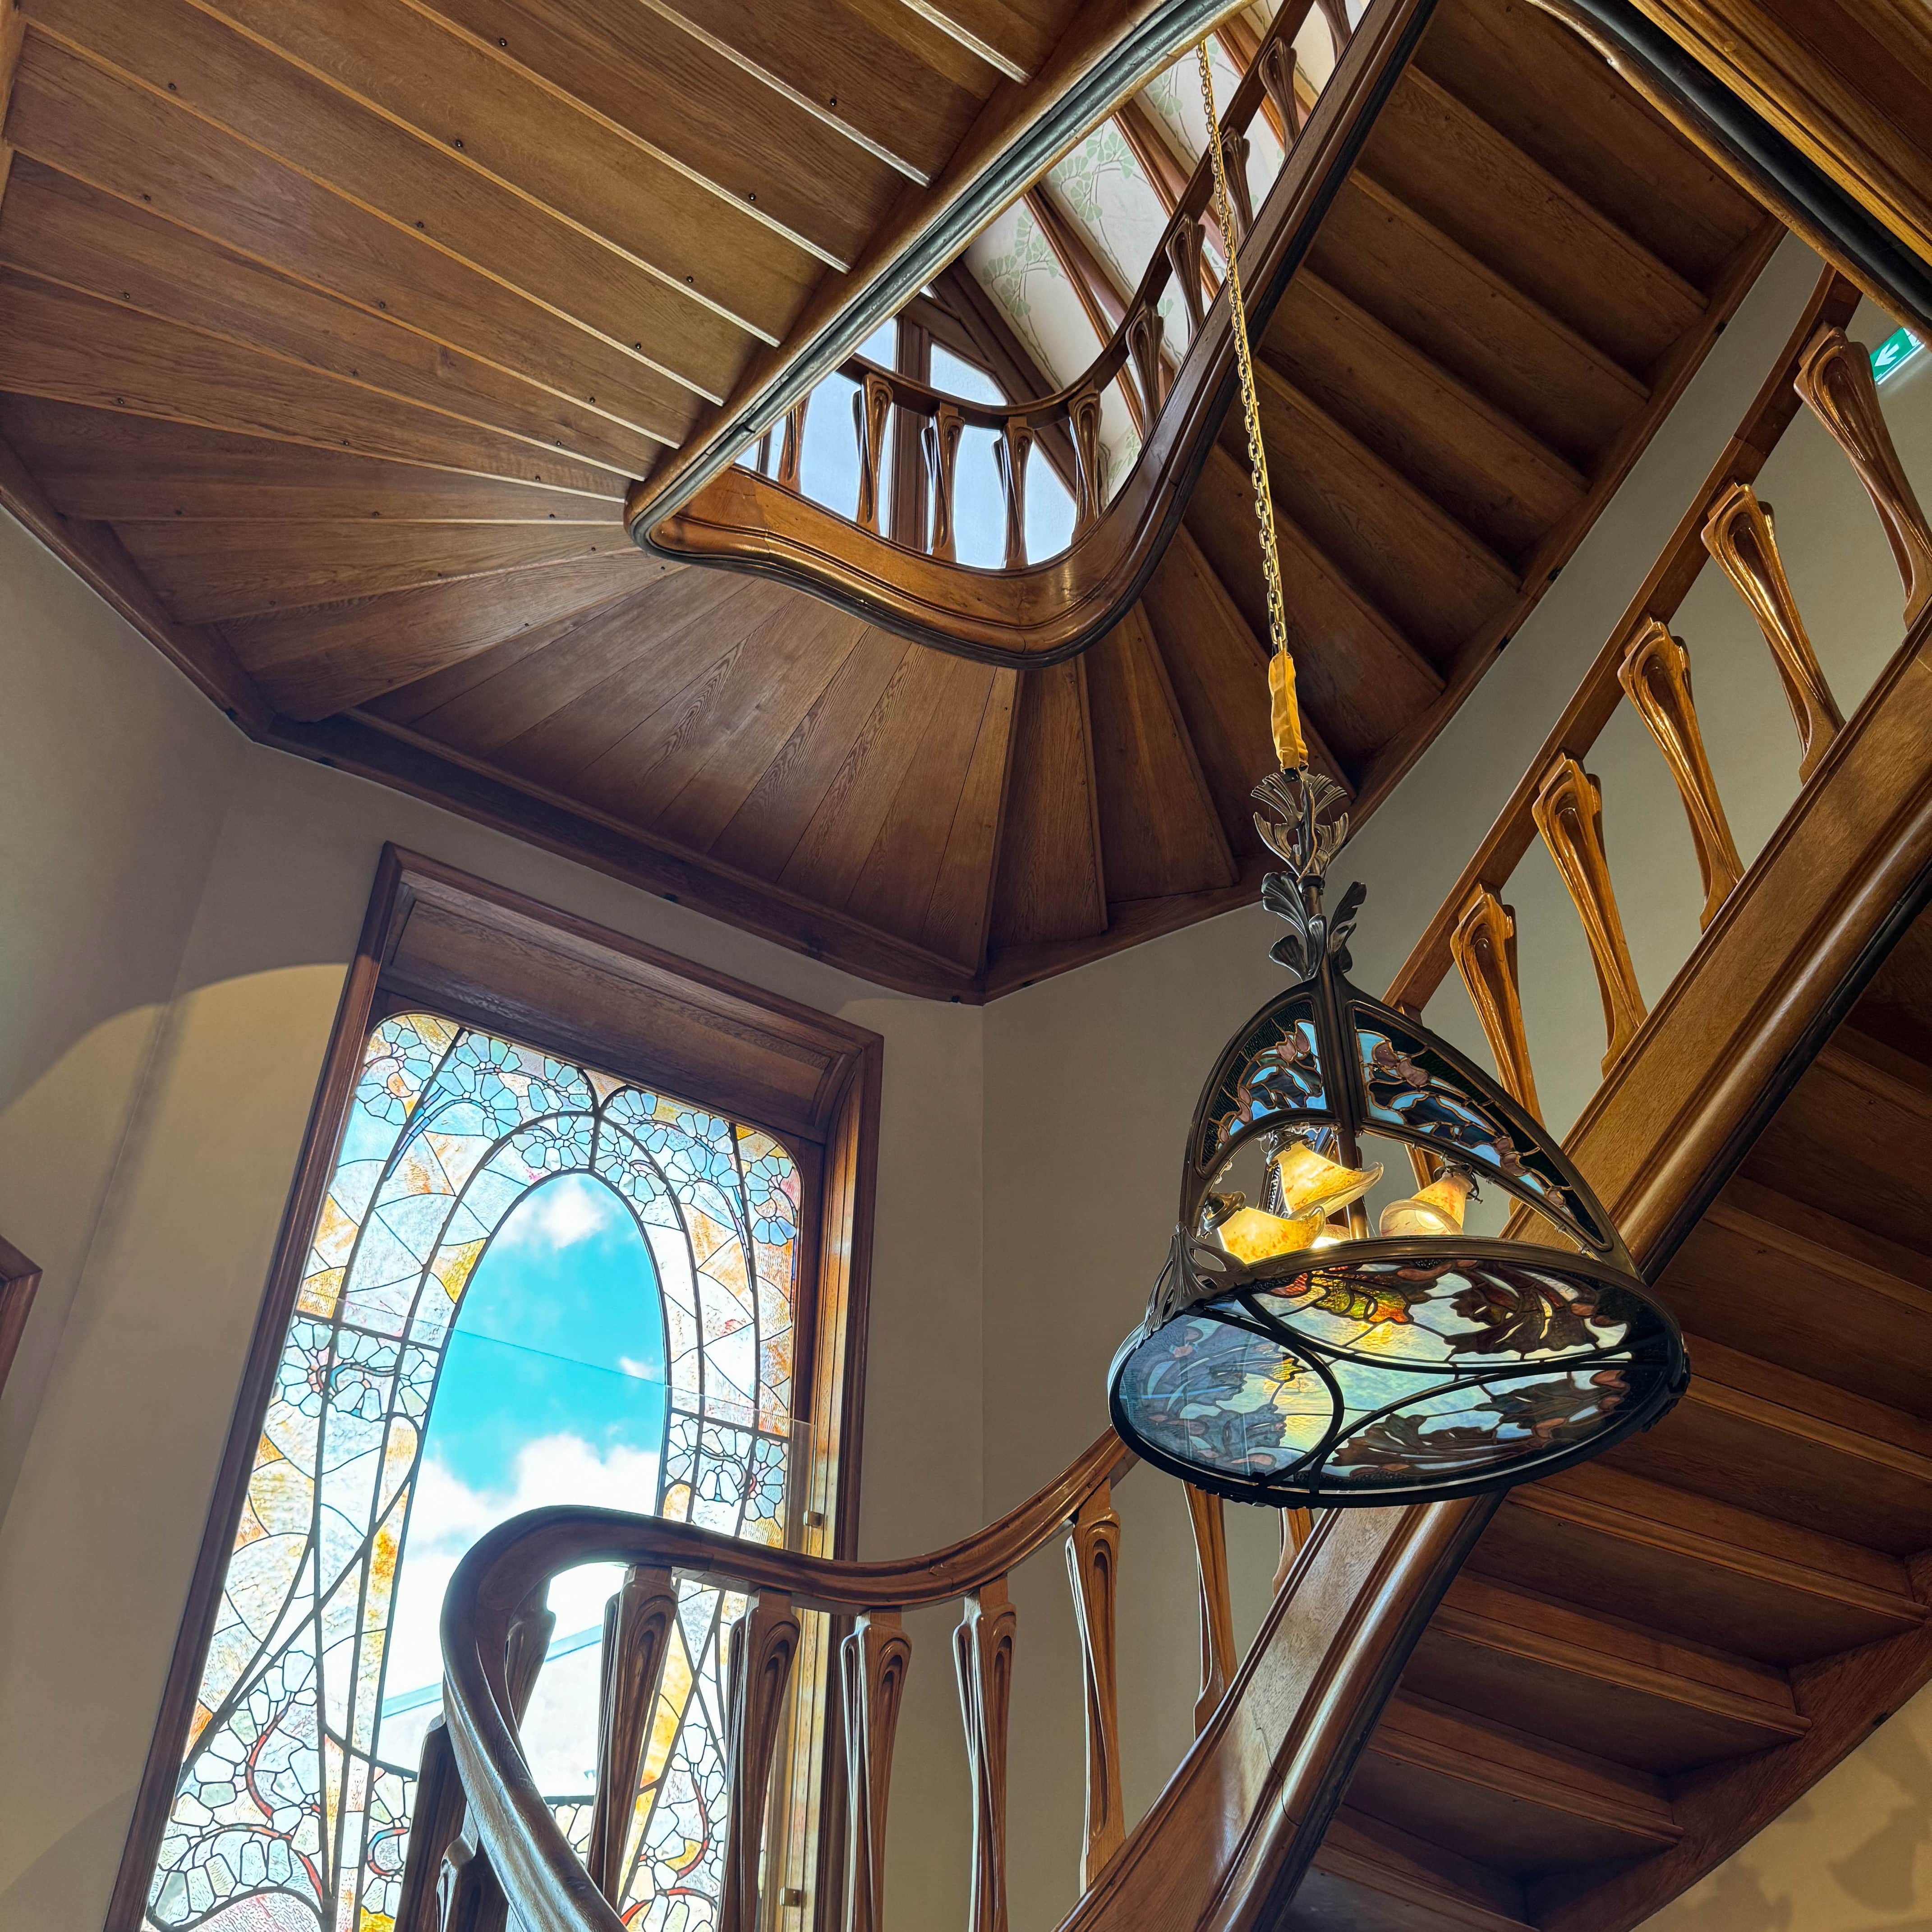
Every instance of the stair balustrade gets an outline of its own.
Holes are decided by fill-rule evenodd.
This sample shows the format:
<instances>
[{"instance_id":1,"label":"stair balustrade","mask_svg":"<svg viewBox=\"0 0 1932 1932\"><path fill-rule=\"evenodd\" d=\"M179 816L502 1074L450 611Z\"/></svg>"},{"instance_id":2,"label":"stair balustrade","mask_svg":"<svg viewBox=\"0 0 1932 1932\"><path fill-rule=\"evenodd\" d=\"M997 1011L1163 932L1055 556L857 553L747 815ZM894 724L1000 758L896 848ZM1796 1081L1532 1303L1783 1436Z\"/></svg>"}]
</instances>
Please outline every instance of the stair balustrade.
<instances>
[{"instance_id":1,"label":"stair balustrade","mask_svg":"<svg viewBox=\"0 0 1932 1932\"><path fill-rule=\"evenodd\" d=\"M999 404L964 398L855 354L838 371L850 381L858 466L856 500L849 514L807 497L800 483L806 421L822 392L807 394L784 417L772 461L771 430L757 442L760 468L733 466L667 515L650 483L634 488L626 520L645 548L682 560L754 571L798 584L878 624L944 650L1000 664L1045 666L1078 654L1111 629L1130 606L1174 530L1232 396L1234 355L1222 285L1228 248L1239 248L1251 334L1258 338L1298 258L1424 25L1433 0L1375 0L1356 26L1338 0L1319 6L1336 53L1336 66L1318 92L1299 69L1294 43L1317 0L1286 0L1263 35L1239 22L1222 37L1245 68L1219 120L1237 234L1223 236L1214 210L1213 155L1205 150L1172 197L1168 221L1139 282L1087 368L1054 393ZM1005 519L1004 566L986 571L957 562L958 457L965 431L991 432ZM1029 555L1024 515L1028 465L1042 448L1064 473L1076 512L1071 546L1052 559ZM1124 476L1107 476L1100 437L1102 398L1118 393L1142 441ZM1250 129L1262 116L1286 151L1282 168L1258 210L1251 206L1246 167ZM889 450L923 461L919 515L892 519L880 486ZM1187 339L1171 341L1164 304L1183 318Z\"/></svg>"}]
</instances>

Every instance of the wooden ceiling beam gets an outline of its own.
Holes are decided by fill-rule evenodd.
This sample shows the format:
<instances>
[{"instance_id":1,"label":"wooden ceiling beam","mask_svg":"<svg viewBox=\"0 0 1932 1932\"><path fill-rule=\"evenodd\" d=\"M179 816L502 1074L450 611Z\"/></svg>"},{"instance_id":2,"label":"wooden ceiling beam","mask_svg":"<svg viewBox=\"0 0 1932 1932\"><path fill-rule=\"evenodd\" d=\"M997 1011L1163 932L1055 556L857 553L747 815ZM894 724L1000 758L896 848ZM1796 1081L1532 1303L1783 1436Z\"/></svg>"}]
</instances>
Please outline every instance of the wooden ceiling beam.
<instances>
[{"instance_id":1,"label":"wooden ceiling beam","mask_svg":"<svg viewBox=\"0 0 1932 1932\"><path fill-rule=\"evenodd\" d=\"M1053 49L1052 34L1034 8L1009 4L1009 0L904 0L904 4L1012 82L1024 83L1039 71Z\"/></svg>"},{"instance_id":2,"label":"wooden ceiling beam","mask_svg":"<svg viewBox=\"0 0 1932 1932\"><path fill-rule=\"evenodd\" d=\"M716 403L734 381L750 347L745 331L465 164L447 147L433 144L253 38L182 0L156 0L134 9L113 0L30 0L32 25L85 58L130 77L178 110L196 114L382 217L405 236L495 280L699 398Z\"/></svg>"},{"instance_id":3,"label":"wooden ceiling beam","mask_svg":"<svg viewBox=\"0 0 1932 1932\"><path fill-rule=\"evenodd\" d=\"M694 415L698 400L600 340L575 329L560 329L545 310L379 218L123 77L108 73L35 31L28 34L16 80L8 135L22 152L317 290L580 404L593 407L654 440L675 441ZM244 179L250 191L237 196L223 184Z\"/></svg>"},{"instance_id":4,"label":"wooden ceiling beam","mask_svg":"<svg viewBox=\"0 0 1932 1932\"><path fill-rule=\"evenodd\" d=\"M223 338L243 352L268 352L335 378L354 392L344 399L379 416L398 401L529 446L545 456L560 450L625 478L648 473L662 454L662 444L590 410L307 287L131 205L22 158L10 200L0 212L0 261L95 298Z\"/></svg>"},{"instance_id":5,"label":"wooden ceiling beam","mask_svg":"<svg viewBox=\"0 0 1932 1932\"><path fill-rule=\"evenodd\" d=\"M0 504L67 564L120 615L149 640L211 700L242 727L256 734L268 727L273 710L224 639L218 633L176 620L155 594L111 528L103 524L68 518L54 508L10 445L0 440Z\"/></svg>"}]
</instances>

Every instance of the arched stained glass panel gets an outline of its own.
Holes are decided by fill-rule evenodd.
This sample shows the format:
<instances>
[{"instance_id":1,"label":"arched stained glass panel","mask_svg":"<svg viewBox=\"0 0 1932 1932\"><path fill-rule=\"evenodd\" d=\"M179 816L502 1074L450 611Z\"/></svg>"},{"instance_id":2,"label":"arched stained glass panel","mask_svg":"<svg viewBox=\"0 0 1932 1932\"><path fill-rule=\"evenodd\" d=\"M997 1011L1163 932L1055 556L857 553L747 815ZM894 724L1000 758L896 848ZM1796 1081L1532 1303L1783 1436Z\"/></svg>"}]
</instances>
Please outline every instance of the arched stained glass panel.
<instances>
[{"instance_id":1,"label":"arched stained glass panel","mask_svg":"<svg viewBox=\"0 0 1932 1932\"><path fill-rule=\"evenodd\" d=\"M702 1108L430 1016L404 1014L371 1034L269 1400L147 1909L154 1932L390 1932L406 1847L417 1750L438 1699L434 1618L460 1552L494 1522L538 1503L572 1500L651 1510L776 1545L783 1540L791 1426L794 1286L800 1180L790 1154L768 1135ZM740 1603L687 1586L632 1828L625 1916L646 1932L710 1927L722 1886L723 1634ZM588 1831L600 1604L616 1578L584 1569L552 1586L557 1628L528 1721L533 1764L568 1832Z\"/></svg>"}]
</instances>

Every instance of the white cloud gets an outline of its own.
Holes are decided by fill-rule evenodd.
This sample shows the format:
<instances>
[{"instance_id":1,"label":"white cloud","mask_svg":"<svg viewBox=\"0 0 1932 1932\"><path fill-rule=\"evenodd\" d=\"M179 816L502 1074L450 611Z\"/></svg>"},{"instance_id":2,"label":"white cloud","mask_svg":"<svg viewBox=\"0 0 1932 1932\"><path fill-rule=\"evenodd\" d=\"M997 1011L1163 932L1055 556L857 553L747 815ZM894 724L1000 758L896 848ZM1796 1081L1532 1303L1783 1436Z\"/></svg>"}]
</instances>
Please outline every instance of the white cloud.
<instances>
[{"instance_id":1,"label":"white cloud","mask_svg":"<svg viewBox=\"0 0 1932 1932\"><path fill-rule=\"evenodd\" d=\"M625 1217L620 1203L604 1186L580 1177L570 1176L543 1185L514 1210L499 1234L499 1242L512 1246L561 1250L620 1226Z\"/></svg>"},{"instance_id":2,"label":"white cloud","mask_svg":"<svg viewBox=\"0 0 1932 1932\"><path fill-rule=\"evenodd\" d=\"M652 1508L657 1495L658 1453L618 1446L604 1454L579 1436L558 1434L532 1440L518 1451L512 1487L500 1492L472 1488L436 1459L426 1459L421 1468L391 1628L386 1700L441 1680L442 1668L438 1626L444 1594L461 1556L489 1528L525 1510L556 1504L580 1504L642 1513ZM618 1566L596 1564L565 1573L552 1582L548 1599L560 1636L601 1624L604 1601L621 1580Z\"/></svg>"},{"instance_id":3,"label":"white cloud","mask_svg":"<svg viewBox=\"0 0 1932 1932\"><path fill-rule=\"evenodd\" d=\"M622 1373L632 1378L652 1382L663 1382L664 1375L662 1366L637 1358L620 1355L617 1365Z\"/></svg>"}]
</instances>

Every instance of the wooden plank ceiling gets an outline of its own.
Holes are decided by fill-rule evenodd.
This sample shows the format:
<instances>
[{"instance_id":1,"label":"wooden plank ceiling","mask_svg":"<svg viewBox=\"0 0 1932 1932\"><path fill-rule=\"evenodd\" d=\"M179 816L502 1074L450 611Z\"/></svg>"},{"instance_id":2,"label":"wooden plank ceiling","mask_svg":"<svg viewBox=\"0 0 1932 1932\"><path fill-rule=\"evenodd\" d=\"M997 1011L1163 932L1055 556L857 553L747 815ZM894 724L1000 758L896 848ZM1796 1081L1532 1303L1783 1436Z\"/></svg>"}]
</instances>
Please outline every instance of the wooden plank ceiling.
<instances>
[{"instance_id":1,"label":"wooden plank ceiling","mask_svg":"<svg viewBox=\"0 0 1932 1932\"><path fill-rule=\"evenodd\" d=\"M645 558L625 541L621 504L942 170L997 89L1037 74L1080 10L1066 0L30 0L5 16L12 82L0 154L0 495L259 736L430 797L894 986L971 1000L1238 902L1259 876L1245 793L1266 764L1258 590L1237 444L1223 439L1179 537L1130 620L1078 663L1016 676L907 644L789 590ZM1326 761L1371 808L1482 672L1645 442L1774 241L1775 229L1558 27L1520 0L1446 0L1263 345L1264 401L1304 684Z\"/></svg>"}]
</instances>

